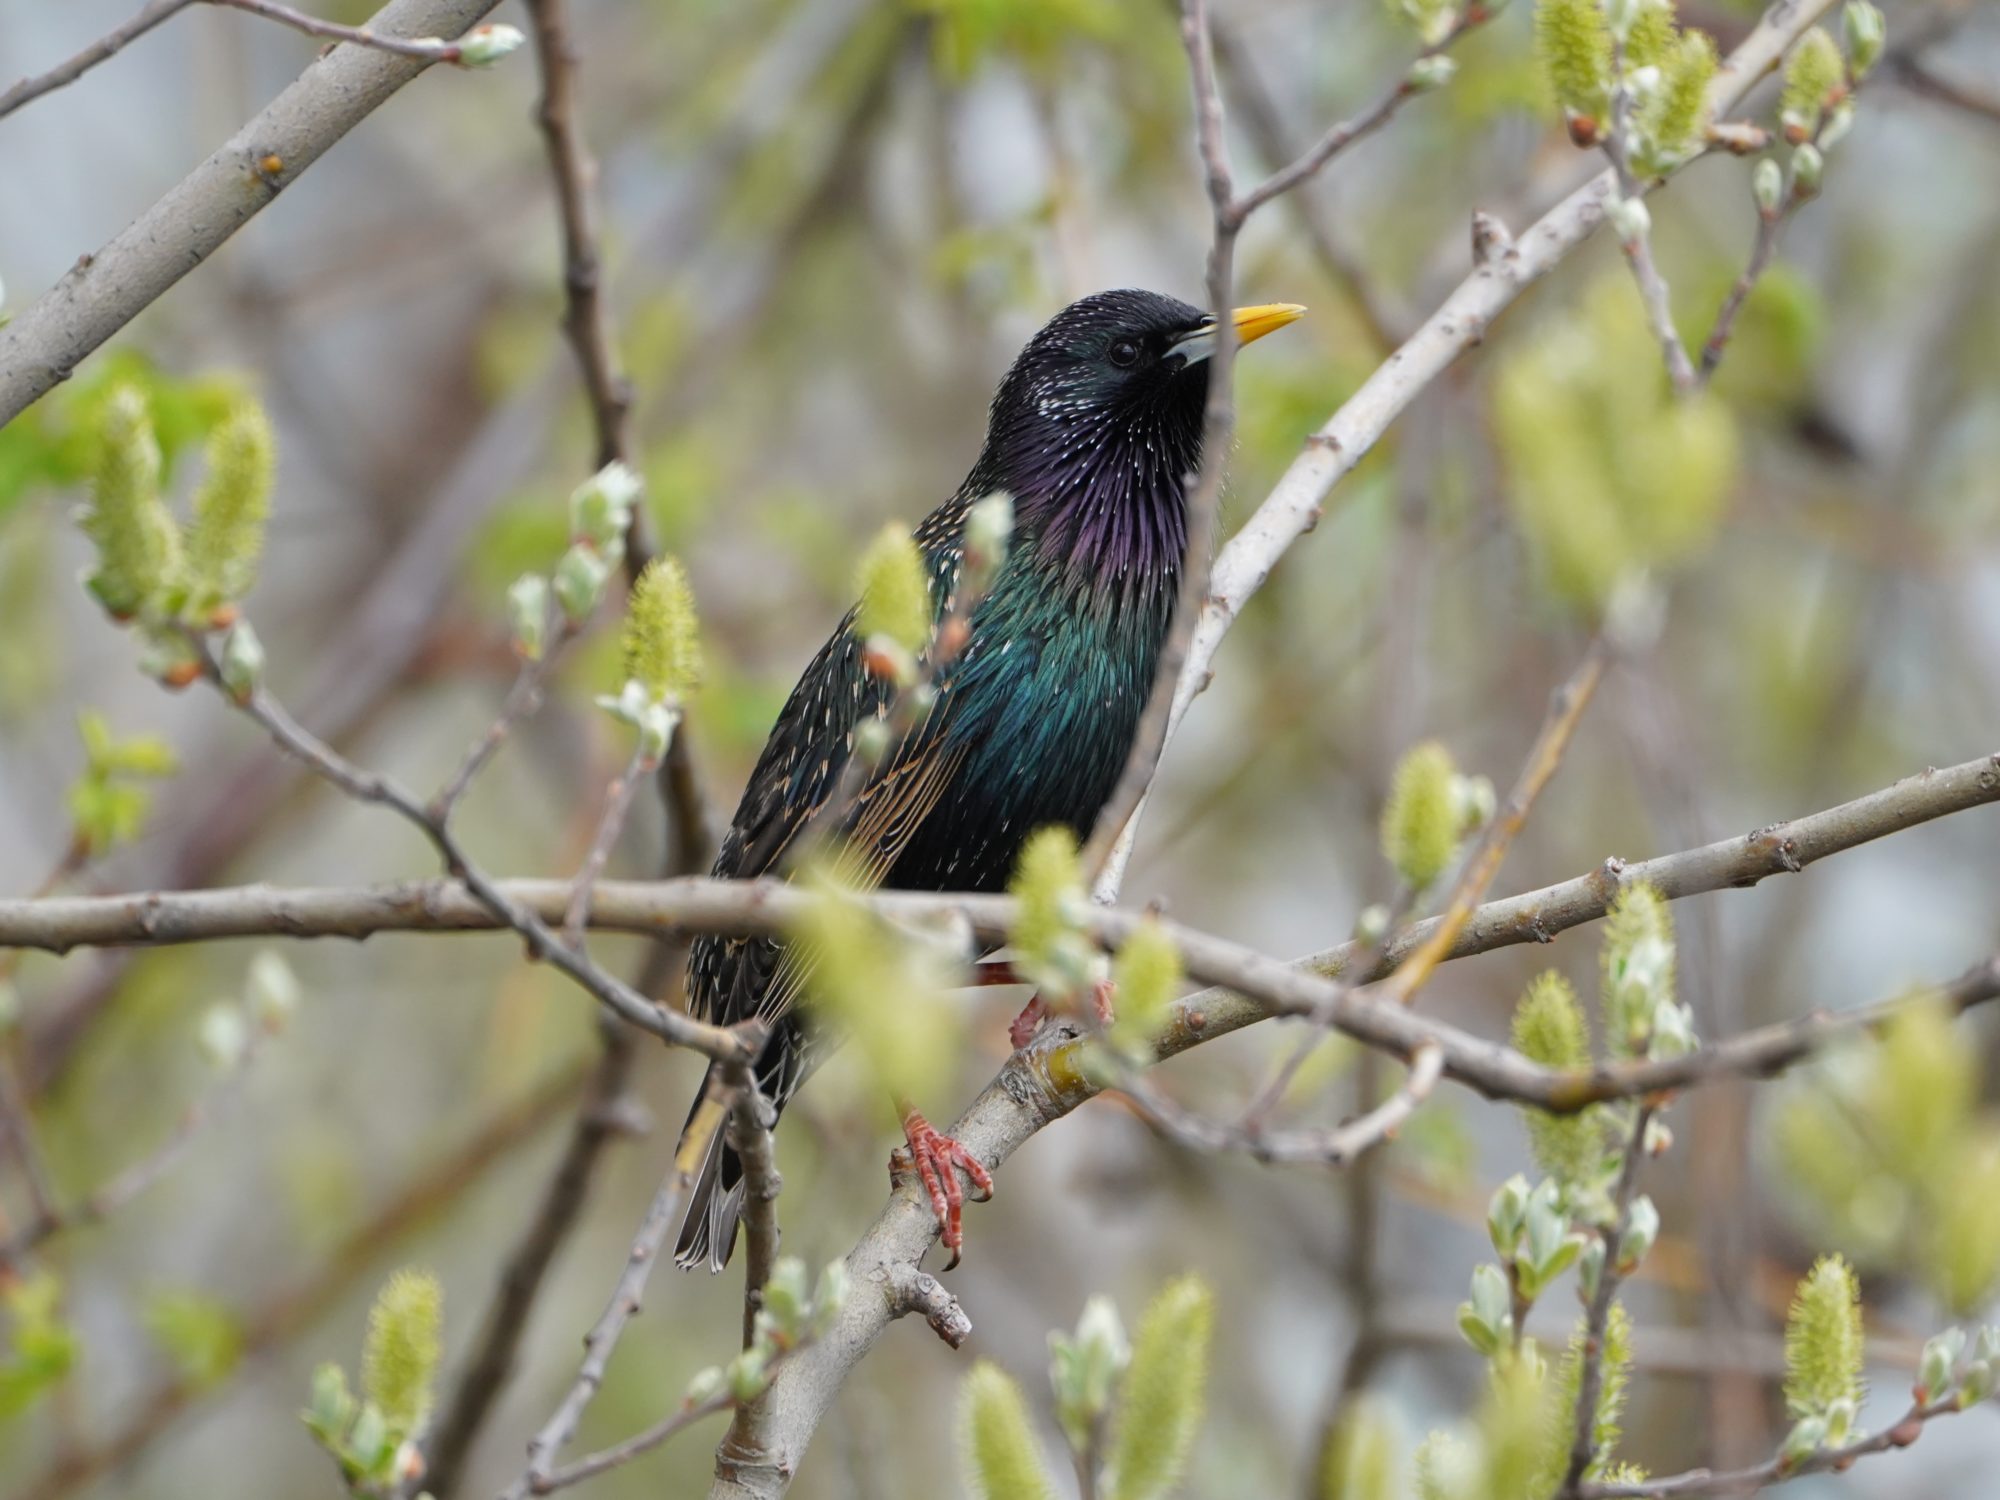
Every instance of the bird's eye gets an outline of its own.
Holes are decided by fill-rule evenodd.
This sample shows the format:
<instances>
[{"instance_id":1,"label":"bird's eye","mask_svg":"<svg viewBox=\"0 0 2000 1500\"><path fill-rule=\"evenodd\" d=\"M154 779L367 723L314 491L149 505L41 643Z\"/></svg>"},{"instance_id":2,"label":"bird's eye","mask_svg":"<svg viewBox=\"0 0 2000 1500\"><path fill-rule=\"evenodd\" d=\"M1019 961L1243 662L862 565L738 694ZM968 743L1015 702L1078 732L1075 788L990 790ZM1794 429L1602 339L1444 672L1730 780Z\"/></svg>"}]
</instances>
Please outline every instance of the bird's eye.
<instances>
[{"instance_id":1,"label":"bird's eye","mask_svg":"<svg viewBox=\"0 0 2000 1500\"><path fill-rule=\"evenodd\" d=\"M1109 358L1113 364L1122 368L1128 368L1136 364L1140 356L1139 346L1131 340L1120 340L1112 345L1109 351Z\"/></svg>"}]
</instances>

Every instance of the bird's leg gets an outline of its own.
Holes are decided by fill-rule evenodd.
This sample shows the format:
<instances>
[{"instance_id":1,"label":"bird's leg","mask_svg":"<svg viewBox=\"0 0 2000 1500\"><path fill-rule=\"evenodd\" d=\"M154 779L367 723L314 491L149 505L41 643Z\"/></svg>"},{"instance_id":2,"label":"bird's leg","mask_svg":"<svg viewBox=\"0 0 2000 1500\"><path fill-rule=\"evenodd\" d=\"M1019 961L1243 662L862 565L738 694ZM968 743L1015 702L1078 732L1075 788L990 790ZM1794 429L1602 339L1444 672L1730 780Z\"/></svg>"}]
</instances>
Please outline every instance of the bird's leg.
<instances>
[{"instance_id":1,"label":"bird's leg","mask_svg":"<svg viewBox=\"0 0 2000 1500\"><path fill-rule=\"evenodd\" d=\"M950 1270L960 1262L962 1245L962 1208L966 1195L957 1174L961 1168L972 1185L974 1202L991 1198L994 1185L989 1171L959 1142L938 1132L915 1107L902 1100L897 1101L908 1146L891 1154L890 1167L892 1183L913 1165L928 1195L950 1260L944 1269Z\"/></svg>"},{"instance_id":2,"label":"bird's leg","mask_svg":"<svg viewBox=\"0 0 2000 1500\"><path fill-rule=\"evenodd\" d=\"M1049 1008L1038 991L1030 999L1010 1024L1008 1030L1009 1039L1014 1049L1019 1051L1028 1045L1049 1013Z\"/></svg>"},{"instance_id":3,"label":"bird's leg","mask_svg":"<svg viewBox=\"0 0 2000 1500\"><path fill-rule=\"evenodd\" d=\"M1115 1017L1114 1004L1116 989L1114 981L1108 977L1101 977L1094 982L1092 990L1092 1003L1095 1016L1100 1028L1110 1027Z\"/></svg>"}]
</instances>

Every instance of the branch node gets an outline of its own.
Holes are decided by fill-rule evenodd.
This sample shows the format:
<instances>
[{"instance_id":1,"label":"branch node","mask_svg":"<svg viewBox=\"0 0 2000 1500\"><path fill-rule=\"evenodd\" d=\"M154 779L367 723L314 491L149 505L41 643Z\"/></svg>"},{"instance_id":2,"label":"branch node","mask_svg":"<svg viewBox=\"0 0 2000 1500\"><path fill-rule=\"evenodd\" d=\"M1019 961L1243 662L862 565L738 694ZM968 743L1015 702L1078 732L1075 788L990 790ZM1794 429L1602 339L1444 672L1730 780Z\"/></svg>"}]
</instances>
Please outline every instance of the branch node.
<instances>
[{"instance_id":1,"label":"branch node","mask_svg":"<svg viewBox=\"0 0 2000 1500\"><path fill-rule=\"evenodd\" d=\"M953 1349L961 1348L972 1332L972 1322L962 1306L937 1278L906 1262L897 1262L882 1272L892 1318L912 1313L920 1313L939 1338Z\"/></svg>"}]
</instances>

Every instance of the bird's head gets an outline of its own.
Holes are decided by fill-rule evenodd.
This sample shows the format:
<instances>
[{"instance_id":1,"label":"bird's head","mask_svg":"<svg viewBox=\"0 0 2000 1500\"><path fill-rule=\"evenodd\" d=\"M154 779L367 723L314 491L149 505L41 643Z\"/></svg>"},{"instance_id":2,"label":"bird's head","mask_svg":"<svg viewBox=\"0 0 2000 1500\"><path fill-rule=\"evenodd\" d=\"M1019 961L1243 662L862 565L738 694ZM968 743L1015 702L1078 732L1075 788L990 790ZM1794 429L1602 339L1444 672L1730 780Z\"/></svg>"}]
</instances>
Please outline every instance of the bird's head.
<instances>
[{"instance_id":1,"label":"bird's head","mask_svg":"<svg viewBox=\"0 0 2000 1500\"><path fill-rule=\"evenodd\" d=\"M990 482L1012 490L1025 519L1067 517L1090 533L1123 532L1118 520L1143 524L1151 518L1112 513L1170 505L1174 532L1178 532L1181 483L1198 465L1216 322L1207 312L1168 295L1129 289L1096 293L1064 308L1030 340L1001 384L993 402L983 467ZM1240 341L1247 344L1297 319L1305 309L1292 303L1239 308L1231 315Z\"/></svg>"}]
</instances>

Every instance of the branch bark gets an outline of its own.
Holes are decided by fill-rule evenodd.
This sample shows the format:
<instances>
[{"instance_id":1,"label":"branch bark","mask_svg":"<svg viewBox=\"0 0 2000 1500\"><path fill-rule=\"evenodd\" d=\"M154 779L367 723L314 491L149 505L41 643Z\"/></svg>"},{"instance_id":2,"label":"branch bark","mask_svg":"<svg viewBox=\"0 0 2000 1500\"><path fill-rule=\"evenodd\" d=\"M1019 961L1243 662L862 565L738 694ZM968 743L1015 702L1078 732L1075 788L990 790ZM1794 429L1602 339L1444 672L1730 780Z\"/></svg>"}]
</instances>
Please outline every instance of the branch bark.
<instances>
[{"instance_id":1,"label":"branch bark","mask_svg":"<svg viewBox=\"0 0 2000 1500\"><path fill-rule=\"evenodd\" d=\"M432 63L371 48L341 47L313 62L287 89L169 192L94 254L85 254L61 280L0 330L0 427L72 374L82 361L217 249L334 144ZM369 29L384 36L419 37L462 34L494 7L498 0L394 0L371 19Z\"/></svg>"}]
</instances>

